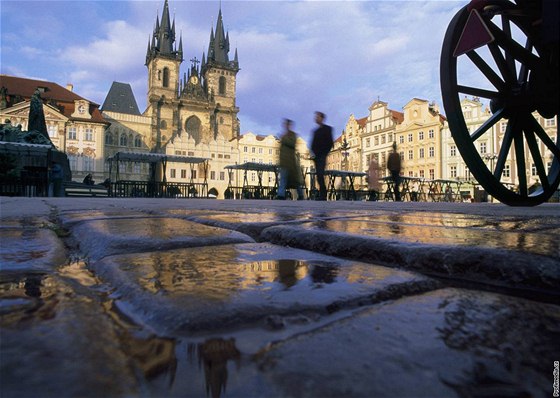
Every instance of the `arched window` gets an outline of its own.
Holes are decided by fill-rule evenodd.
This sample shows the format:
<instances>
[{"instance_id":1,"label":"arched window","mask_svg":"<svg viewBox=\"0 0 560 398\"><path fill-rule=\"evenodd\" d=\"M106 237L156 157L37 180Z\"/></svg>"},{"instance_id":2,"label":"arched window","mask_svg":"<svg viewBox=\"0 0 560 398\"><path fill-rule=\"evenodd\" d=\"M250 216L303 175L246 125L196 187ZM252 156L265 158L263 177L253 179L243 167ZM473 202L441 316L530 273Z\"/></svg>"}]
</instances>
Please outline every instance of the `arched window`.
<instances>
[{"instance_id":1,"label":"arched window","mask_svg":"<svg viewBox=\"0 0 560 398\"><path fill-rule=\"evenodd\" d=\"M226 93L226 79L224 76L220 76L219 79L219 94L221 95L225 95Z\"/></svg>"},{"instance_id":2,"label":"arched window","mask_svg":"<svg viewBox=\"0 0 560 398\"><path fill-rule=\"evenodd\" d=\"M127 138L126 133L122 133L120 136L120 143L119 141L120 146L127 146Z\"/></svg>"},{"instance_id":3,"label":"arched window","mask_svg":"<svg viewBox=\"0 0 560 398\"><path fill-rule=\"evenodd\" d=\"M108 145L113 145L113 137L111 133L109 131L105 136L105 144Z\"/></svg>"},{"instance_id":4,"label":"arched window","mask_svg":"<svg viewBox=\"0 0 560 398\"><path fill-rule=\"evenodd\" d=\"M165 129L167 128L167 124L165 120L161 120L160 123L160 127L161 129Z\"/></svg>"},{"instance_id":5,"label":"arched window","mask_svg":"<svg viewBox=\"0 0 560 398\"><path fill-rule=\"evenodd\" d=\"M163 87L169 87L169 68L165 67L163 70Z\"/></svg>"},{"instance_id":6,"label":"arched window","mask_svg":"<svg viewBox=\"0 0 560 398\"><path fill-rule=\"evenodd\" d=\"M142 143L141 136L139 135L137 135L134 142L134 146L138 148L142 147Z\"/></svg>"},{"instance_id":7,"label":"arched window","mask_svg":"<svg viewBox=\"0 0 560 398\"><path fill-rule=\"evenodd\" d=\"M195 144L197 144L201 141L201 137L202 138L200 129L201 127L201 123L199 119L195 116L193 116L188 119L187 120L185 124L185 129L188 135L192 137L195 141Z\"/></svg>"},{"instance_id":8,"label":"arched window","mask_svg":"<svg viewBox=\"0 0 560 398\"><path fill-rule=\"evenodd\" d=\"M130 133L128 137L127 143L128 142L131 147L134 143L134 139L132 133Z\"/></svg>"}]
</instances>

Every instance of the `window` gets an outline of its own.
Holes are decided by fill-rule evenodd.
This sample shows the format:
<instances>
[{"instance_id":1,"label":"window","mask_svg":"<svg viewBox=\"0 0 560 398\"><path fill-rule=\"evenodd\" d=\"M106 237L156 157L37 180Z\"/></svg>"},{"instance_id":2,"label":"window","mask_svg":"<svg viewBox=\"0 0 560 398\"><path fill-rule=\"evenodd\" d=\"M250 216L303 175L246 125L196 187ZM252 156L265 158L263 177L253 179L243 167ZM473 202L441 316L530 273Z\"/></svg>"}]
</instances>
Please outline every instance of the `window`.
<instances>
[{"instance_id":1,"label":"window","mask_svg":"<svg viewBox=\"0 0 560 398\"><path fill-rule=\"evenodd\" d=\"M127 137L125 133L121 134L119 143L121 147L122 146L127 146Z\"/></svg>"},{"instance_id":2,"label":"window","mask_svg":"<svg viewBox=\"0 0 560 398\"><path fill-rule=\"evenodd\" d=\"M510 177L510 165L508 164L506 165L505 166L503 172L503 177L508 178Z\"/></svg>"},{"instance_id":3,"label":"window","mask_svg":"<svg viewBox=\"0 0 560 398\"><path fill-rule=\"evenodd\" d=\"M465 119L471 119L472 117L472 111L465 111L464 114Z\"/></svg>"},{"instance_id":4,"label":"window","mask_svg":"<svg viewBox=\"0 0 560 398\"><path fill-rule=\"evenodd\" d=\"M404 135L400 135L399 138L399 143L402 144L404 143Z\"/></svg>"},{"instance_id":5,"label":"window","mask_svg":"<svg viewBox=\"0 0 560 398\"><path fill-rule=\"evenodd\" d=\"M453 165L454 166L450 166L450 177L452 178L456 178L457 176L457 166Z\"/></svg>"},{"instance_id":6,"label":"window","mask_svg":"<svg viewBox=\"0 0 560 398\"><path fill-rule=\"evenodd\" d=\"M423 140L424 138L424 132L422 131L421 130L418 134L418 136L419 140Z\"/></svg>"},{"instance_id":7,"label":"window","mask_svg":"<svg viewBox=\"0 0 560 398\"><path fill-rule=\"evenodd\" d=\"M419 151L419 158L424 158L425 150L424 148L420 148Z\"/></svg>"},{"instance_id":8,"label":"window","mask_svg":"<svg viewBox=\"0 0 560 398\"><path fill-rule=\"evenodd\" d=\"M141 136L139 135L137 136L136 137L134 142L134 146L138 148L142 147L142 143Z\"/></svg>"},{"instance_id":9,"label":"window","mask_svg":"<svg viewBox=\"0 0 560 398\"><path fill-rule=\"evenodd\" d=\"M551 118L553 119L545 119L545 124L544 122L545 127L554 127L556 126L556 122L555 118Z\"/></svg>"},{"instance_id":10,"label":"window","mask_svg":"<svg viewBox=\"0 0 560 398\"><path fill-rule=\"evenodd\" d=\"M224 76L220 76L219 81L219 94L221 95L225 95L226 93L226 79Z\"/></svg>"},{"instance_id":11,"label":"window","mask_svg":"<svg viewBox=\"0 0 560 398\"><path fill-rule=\"evenodd\" d=\"M375 137L374 138L374 145L377 146L379 145L379 137L377 136Z\"/></svg>"},{"instance_id":12,"label":"window","mask_svg":"<svg viewBox=\"0 0 560 398\"><path fill-rule=\"evenodd\" d=\"M220 172L220 180L223 180L221 181L225 180L225 172L221 171L223 172Z\"/></svg>"},{"instance_id":13,"label":"window","mask_svg":"<svg viewBox=\"0 0 560 398\"><path fill-rule=\"evenodd\" d=\"M388 142L393 142L393 133L389 133L388 136Z\"/></svg>"},{"instance_id":14,"label":"window","mask_svg":"<svg viewBox=\"0 0 560 398\"><path fill-rule=\"evenodd\" d=\"M93 130L90 128L86 128L85 131L85 140L88 141L93 141Z\"/></svg>"},{"instance_id":15,"label":"window","mask_svg":"<svg viewBox=\"0 0 560 398\"><path fill-rule=\"evenodd\" d=\"M181 169L181 177L182 179L186 179L187 177L186 178L187 172L186 174L187 170L183 169Z\"/></svg>"},{"instance_id":16,"label":"window","mask_svg":"<svg viewBox=\"0 0 560 398\"><path fill-rule=\"evenodd\" d=\"M163 87L169 87L169 68L165 67L163 70Z\"/></svg>"},{"instance_id":17,"label":"window","mask_svg":"<svg viewBox=\"0 0 560 398\"><path fill-rule=\"evenodd\" d=\"M450 150L450 156L452 157L456 157L457 155L457 147L455 145L451 145Z\"/></svg>"},{"instance_id":18,"label":"window","mask_svg":"<svg viewBox=\"0 0 560 398\"><path fill-rule=\"evenodd\" d=\"M247 153L248 151L248 147L246 146L244 146L244 152Z\"/></svg>"},{"instance_id":19,"label":"window","mask_svg":"<svg viewBox=\"0 0 560 398\"><path fill-rule=\"evenodd\" d=\"M408 158L409 160L413 160L413 150L409 150L408 153Z\"/></svg>"},{"instance_id":20,"label":"window","mask_svg":"<svg viewBox=\"0 0 560 398\"><path fill-rule=\"evenodd\" d=\"M256 153L256 148L254 147L252 147L252 153Z\"/></svg>"},{"instance_id":21,"label":"window","mask_svg":"<svg viewBox=\"0 0 560 398\"><path fill-rule=\"evenodd\" d=\"M140 174L141 172L141 163L137 162L134 162L134 173L136 174Z\"/></svg>"},{"instance_id":22,"label":"window","mask_svg":"<svg viewBox=\"0 0 560 398\"><path fill-rule=\"evenodd\" d=\"M386 162L386 153L384 152L382 153L381 154L381 164L384 166Z\"/></svg>"},{"instance_id":23,"label":"window","mask_svg":"<svg viewBox=\"0 0 560 398\"><path fill-rule=\"evenodd\" d=\"M384 134L382 135L381 136L381 144L385 144L386 142L386 135Z\"/></svg>"},{"instance_id":24,"label":"window","mask_svg":"<svg viewBox=\"0 0 560 398\"><path fill-rule=\"evenodd\" d=\"M49 137L57 137L57 134L58 130L56 125L49 125L48 128L48 133Z\"/></svg>"},{"instance_id":25,"label":"window","mask_svg":"<svg viewBox=\"0 0 560 398\"><path fill-rule=\"evenodd\" d=\"M409 171L408 172L408 177L413 177L414 175L413 171L411 170Z\"/></svg>"},{"instance_id":26,"label":"window","mask_svg":"<svg viewBox=\"0 0 560 398\"><path fill-rule=\"evenodd\" d=\"M210 178L211 180L215 180L216 176L216 172L214 171L210 171Z\"/></svg>"},{"instance_id":27,"label":"window","mask_svg":"<svg viewBox=\"0 0 560 398\"><path fill-rule=\"evenodd\" d=\"M435 155L435 148L433 147L429 147L429 157L434 157Z\"/></svg>"},{"instance_id":28,"label":"window","mask_svg":"<svg viewBox=\"0 0 560 398\"><path fill-rule=\"evenodd\" d=\"M505 133L507 126L507 122L502 122L500 126L500 129L501 133Z\"/></svg>"},{"instance_id":29,"label":"window","mask_svg":"<svg viewBox=\"0 0 560 398\"><path fill-rule=\"evenodd\" d=\"M94 171L94 158L90 156L84 156L83 159L83 170L86 171Z\"/></svg>"},{"instance_id":30,"label":"window","mask_svg":"<svg viewBox=\"0 0 560 398\"><path fill-rule=\"evenodd\" d=\"M481 142L480 145L480 152L481 154L485 154L487 151L487 143L485 142Z\"/></svg>"},{"instance_id":31,"label":"window","mask_svg":"<svg viewBox=\"0 0 560 398\"><path fill-rule=\"evenodd\" d=\"M77 170L77 166L78 164L77 160L77 156L73 155L68 155L68 157L70 168L73 171Z\"/></svg>"},{"instance_id":32,"label":"window","mask_svg":"<svg viewBox=\"0 0 560 398\"><path fill-rule=\"evenodd\" d=\"M174 169L170 169L170 178L176 178L176 170Z\"/></svg>"},{"instance_id":33,"label":"window","mask_svg":"<svg viewBox=\"0 0 560 398\"><path fill-rule=\"evenodd\" d=\"M429 169L429 177L430 179L434 179L435 177L435 170L433 169Z\"/></svg>"},{"instance_id":34,"label":"window","mask_svg":"<svg viewBox=\"0 0 560 398\"><path fill-rule=\"evenodd\" d=\"M537 171L535 163L532 163L531 168L531 174L532 176L536 176L537 175Z\"/></svg>"},{"instance_id":35,"label":"window","mask_svg":"<svg viewBox=\"0 0 560 398\"><path fill-rule=\"evenodd\" d=\"M434 131L435 130L431 129L430 128L428 138L431 139L435 138L434 137Z\"/></svg>"},{"instance_id":36,"label":"window","mask_svg":"<svg viewBox=\"0 0 560 398\"><path fill-rule=\"evenodd\" d=\"M191 170L191 177L192 179L196 179L197 177L197 170Z\"/></svg>"},{"instance_id":37,"label":"window","mask_svg":"<svg viewBox=\"0 0 560 398\"><path fill-rule=\"evenodd\" d=\"M258 153L261 154L263 154L263 148L262 147L260 148L259 149Z\"/></svg>"},{"instance_id":38,"label":"window","mask_svg":"<svg viewBox=\"0 0 560 398\"><path fill-rule=\"evenodd\" d=\"M420 178L424 178L425 176L424 170L420 170L419 172L419 176Z\"/></svg>"},{"instance_id":39,"label":"window","mask_svg":"<svg viewBox=\"0 0 560 398\"><path fill-rule=\"evenodd\" d=\"M70 127L68 130L68 139L71 140L77 140L77 138L76 127Z\"/></svg>"},{"instance_id":40,"label":"window","mask_svg":"<svg viewBox=\"0 0 560 398\"><path fill-rule=\"evenodd\" d=\"M199 119L195 116L191 116L193 117L188 118L186 122L185 123L185 129L188 135L194 139L195 143L195 146L199 144L202 138L202 136L200 130L201 123Z\"/></svg>"},{"instance_id":41,"label":"window","mask_svg":"<svg viewBox=\"0 0 560 398\"><path fill-rule=\"evenodd\" d=\"M412 142L413 140L413 135L414 134L410 133L408 135L408 142Z\"/></svg>"},{"instance_id":42,"label":"window","mask_svg":"<svg viewBox=\"0 0 560 398\"><path fill-rule=\"evenodd\" d=\"M366 141L366 148L369 148L370 146L370 138L367 138Z\"/></svg>"},{"instance_id":43,"label":"window","mask_svg":"<svg viewBox=\"0 0 560 398\"><path fill-rule=\"evenodd\" d=\"M108 145L113 145L113 137L111 133L109 132L105 134L105 144Z\"/></svg>"}]
</instances>

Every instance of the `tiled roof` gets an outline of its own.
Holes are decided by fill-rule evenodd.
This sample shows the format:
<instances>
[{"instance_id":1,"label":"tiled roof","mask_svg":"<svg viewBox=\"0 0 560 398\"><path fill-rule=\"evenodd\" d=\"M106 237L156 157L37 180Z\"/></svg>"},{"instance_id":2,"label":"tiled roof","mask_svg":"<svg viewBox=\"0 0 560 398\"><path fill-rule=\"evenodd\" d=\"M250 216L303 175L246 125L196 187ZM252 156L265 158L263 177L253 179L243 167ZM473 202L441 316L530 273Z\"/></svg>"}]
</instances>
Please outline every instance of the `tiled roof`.
<instances>
[{"instance_id":1,"label":"tiled roof","mask_svg":"<svg viewBox=\"0 0 560 398\"><path fill-rule=\"evenodd\" d=\"M364 117L356 120L358 124L360 127L364 127L366 125L367 121L367 117Z\"/></svg>"},{"instance_id":2,"label":"tiled roof","mask_svg":"<svg viewBox=\"0 0 560 398\"><path fill-rule=\"evenodd\" d=\"M390 110L392 115L392 117L397 123L398 124L402 123L404 120L404 113L392 110Z\"/></svg>"},{"instance_id":3,"label":"tiled roof","mask_svg":"<svg viewBox=\"0 0 560 398\"><path fill-rule=\"evenodd\" d=\"M99 110L99 105L80 96L56 83L45 81L17 77L1 74L0 77L0 87L6 88L8 99L18 95L25 100L30 100L32 96L38 88L41 90L41 98L48 103L56 103L62 114L73 120L86 120L101 123L107 123ZM91 119L76 118L71 116L74 113L76 100L85 100L90 102L90 109Z\"/></svg>"}]
</instances>

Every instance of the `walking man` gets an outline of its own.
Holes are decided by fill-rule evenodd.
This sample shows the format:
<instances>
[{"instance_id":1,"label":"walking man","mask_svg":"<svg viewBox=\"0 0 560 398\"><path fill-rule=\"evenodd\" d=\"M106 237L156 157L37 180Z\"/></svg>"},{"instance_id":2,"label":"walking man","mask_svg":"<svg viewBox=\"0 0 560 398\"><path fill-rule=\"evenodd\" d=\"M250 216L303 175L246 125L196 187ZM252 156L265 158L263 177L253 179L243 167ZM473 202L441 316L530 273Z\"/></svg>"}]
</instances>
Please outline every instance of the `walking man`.
<instances>
[{"instance_id":1,"label":"walking man","mask_svg":"<svg viewBox=\"0 0 560 398\"><path fill-rule=\"evenodd\" d=\"M401 160L400 156L397 152L397 145L395 141L393 144L393 151L389 155L387 163L387 167L391 174L392 179L394 184L395 201L401 201L400 189L400 182Z\"/></svg>"},{"instance_id":2,"label":"walking man","mask_svg":"<svg viewBox=\"0 0 560 398\"><path fill-rule=\"evenodd\" d=\"M324 113L317 111L315 114L315 121L318 125L318 128L314 131L312 140L311 149L314 155L314 159L316 172L316 176L319 186L319 195L318 200L327 200L327 192L324 175L327 156L333 146L332 127L325 124L324 123L326 117Z\"/></svg>"}]
</instances>

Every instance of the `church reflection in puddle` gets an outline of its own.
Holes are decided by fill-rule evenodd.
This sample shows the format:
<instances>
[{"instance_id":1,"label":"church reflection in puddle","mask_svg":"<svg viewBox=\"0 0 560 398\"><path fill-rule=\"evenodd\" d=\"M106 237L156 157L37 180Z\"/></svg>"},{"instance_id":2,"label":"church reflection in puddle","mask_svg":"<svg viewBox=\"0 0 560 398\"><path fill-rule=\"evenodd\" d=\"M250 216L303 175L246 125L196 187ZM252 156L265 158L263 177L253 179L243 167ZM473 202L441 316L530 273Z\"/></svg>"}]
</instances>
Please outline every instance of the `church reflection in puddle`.
<instances>
[{"instance_id":1,"label":"church reflection in puddle","mask_svg":"<svg viewBox=\"0 0 560 398\"><path fill-rule=\"evenodd\" d=\"M206 391L206 395L213 398L217 398L224 394L227 386L228 374L227 366L229 361L234 361L239 368L241 354L235 345L235 339L212 338L197 344L192 343L188 345L188 358L191 363L197 360L199 365L203 368L204 372Z\"/></svg>"}]
</instances>

